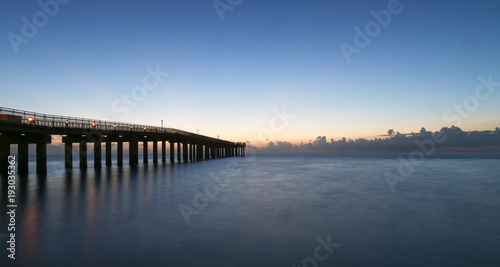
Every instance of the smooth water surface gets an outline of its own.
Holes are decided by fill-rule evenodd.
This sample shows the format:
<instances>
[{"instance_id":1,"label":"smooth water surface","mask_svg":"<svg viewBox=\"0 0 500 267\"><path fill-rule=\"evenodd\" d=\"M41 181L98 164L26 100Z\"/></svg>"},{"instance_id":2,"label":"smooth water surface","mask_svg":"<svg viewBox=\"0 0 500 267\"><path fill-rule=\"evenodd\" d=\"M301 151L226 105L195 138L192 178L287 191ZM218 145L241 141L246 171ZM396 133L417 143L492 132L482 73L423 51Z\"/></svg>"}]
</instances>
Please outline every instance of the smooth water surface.
<instances>
[{"instance_id":1,"label":"smooth water surface","mask_svg":"<svg viewBox=\"0 0 500 267\"><path fill-rule=\"evenodd\" d=\"M6 255L6 239L2 239L0 266L295 266L378 266L500 266L500 154L436 154L413 165L411 171L396 154L349 154L311 153L307 154L263 154L186 163L111 167L95 171L91 161L87 170L64 170L63 157L50 157L49 172L45 178L32 173L17 180L16 261L9 260ZM7 233L6 185L2 183L2 233ZM387 174L398 179L391 190L386 178ZM328 249L321 247L321 242L336 244Z\"/></svg>"}]
</instances>

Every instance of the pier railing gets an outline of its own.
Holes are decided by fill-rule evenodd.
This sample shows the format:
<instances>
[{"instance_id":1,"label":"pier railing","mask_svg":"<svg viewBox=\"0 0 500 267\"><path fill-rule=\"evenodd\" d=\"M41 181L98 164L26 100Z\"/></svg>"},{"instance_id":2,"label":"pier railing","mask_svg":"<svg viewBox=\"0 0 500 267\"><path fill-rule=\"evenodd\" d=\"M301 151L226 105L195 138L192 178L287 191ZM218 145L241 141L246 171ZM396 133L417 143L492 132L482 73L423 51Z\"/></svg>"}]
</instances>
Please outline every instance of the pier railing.
<instances>
[{"instance_id":1,"label":"pier railing","mask_svg":"<svg viewBox=\"0 0 500 267\"><path fill-rule=\"evenodd\" d=\"M221 141L221 140L184 131L179 129L137 124L99 120L67 116L45 114L28 111L9 108L4 107L0 107L0 121L7 121L16 123L29 124L36 126L57 127L63 127L81 129L93 129L109 131L128 131L150 133L164 133L179 134L194 137L201 137L214 140ZM236 145L240 143L232 143Z\"/></svg>"}]
</instances>

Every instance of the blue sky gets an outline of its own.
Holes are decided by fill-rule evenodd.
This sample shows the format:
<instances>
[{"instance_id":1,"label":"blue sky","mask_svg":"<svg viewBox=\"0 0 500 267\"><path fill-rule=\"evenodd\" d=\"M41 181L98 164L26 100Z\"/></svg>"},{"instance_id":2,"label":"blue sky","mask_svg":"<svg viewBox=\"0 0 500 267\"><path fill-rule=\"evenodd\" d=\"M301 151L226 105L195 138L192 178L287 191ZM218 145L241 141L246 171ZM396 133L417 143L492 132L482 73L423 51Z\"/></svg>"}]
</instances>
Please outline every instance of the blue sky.
<instances>
[{"instance_id":1,"label":"blue sky","mask_svg":"<svg viewBox=\"0 0 500 267\"><path fill-rule=\"evenodd\" d=\"M45 113L158 125L164 119L164 125L185 130L236 141L262 142L266 139L296 142L307 141L321 135L336 139L374 136L386 133L390 128L403 133L417 131L423 126L432 131L455 123L466 130L486 130L500 126L500 87L491 93L484 87L482 93L490 93L486 99L478 100L466 116L460 115L460 122L443 118L448 110L471 99L480 83L477 77L492 75L492 81L500 81L500 18L500 1L375 1L219 1L233 10L224 12L221 19L212 1L86 1L72 0L67 3L43 0L42 3L57 3L59 11L50 6L54 16L40 15L46 11L35 1L6 0L0 3L0 87L2 91L0 106L30 110ZM397 5L399 12L391 15L389 23L370 38L370 43L352 56L349 64L340 48L341 43L354 44L356 26L364 31L366 24L376 20L370 13L388 9L388 5ZM23 34L24 17L32 24L34 15L40 26L36 35L26 38ZM148 78L148 68L169 73L158 80ZM123 96L132 96L136 93L133 107L123 102ZM291 115L283 122L275 112L284 110ZM12 34L26 40L13 46ZM152 88L140 91L144 78Z\"/></svg>"}]
</instances>

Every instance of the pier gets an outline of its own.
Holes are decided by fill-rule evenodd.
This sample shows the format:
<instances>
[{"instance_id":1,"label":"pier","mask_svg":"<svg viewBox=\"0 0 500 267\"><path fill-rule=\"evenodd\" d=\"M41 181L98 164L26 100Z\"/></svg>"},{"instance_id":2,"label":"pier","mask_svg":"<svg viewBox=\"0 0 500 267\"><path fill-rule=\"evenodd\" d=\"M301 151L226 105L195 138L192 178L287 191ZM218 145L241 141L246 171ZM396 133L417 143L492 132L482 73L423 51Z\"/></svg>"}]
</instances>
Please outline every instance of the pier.
<instances>
[{"instance_id":1,"label":"pier","mask_svg":"<svg viewBox=\"0 0 500 267\"><path fill-rule=\"evenodd\" d=\"M169 160L172 164L176 161L175 154L177 154L177 162L198 161L208 159L241 156L245 156L246 144L228 141L171 128L97 120L65 116L44 114L8 108L0 107L0 170L2 174L6 173L9 165L8 158L11 152L11 145L16 143L18 151L17 165L17 171L21 173L28 173L29 144L36 144L36 173L47 173L47 144L51 143L53 135L61 135L64 146L65 162L65 168L73 169L73 144L78 144L79 166L82 169L88 168L87 161L88 144L93 143L94 168L98 169L103 167L102 150L104 145L104 164L108 166L117 165L123 167L124 143L128 148L129 165L133 166L139 164L139 144L142 143L144 164L149 163L149 155L148 144L152 143L153 164L159 164L159 152L161 152L161 162L165 163L167 159L167 141L170 147ZM113 144L116 144L116 162L113 162Z\"/></svg>"}]
</instances>

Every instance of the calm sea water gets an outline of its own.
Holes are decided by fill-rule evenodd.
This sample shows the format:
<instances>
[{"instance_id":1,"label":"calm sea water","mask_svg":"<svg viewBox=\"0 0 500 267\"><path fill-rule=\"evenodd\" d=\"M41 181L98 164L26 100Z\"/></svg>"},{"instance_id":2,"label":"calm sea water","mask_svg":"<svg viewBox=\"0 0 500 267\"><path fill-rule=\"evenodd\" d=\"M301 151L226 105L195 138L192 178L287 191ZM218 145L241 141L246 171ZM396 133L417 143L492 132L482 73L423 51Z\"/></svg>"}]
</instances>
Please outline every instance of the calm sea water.
<instances>
[{"instance_id":1,"label":"calm sea water","mask_svg":"<svg viewBox=\"0 0 500 267\"><path fill-rule=\"evenodd\" d=\"M190 163L129 166L104 168L95 172L90 161L88 170L64 170L63 157L51 157L48 176L40 177L32 173L17 180L16 243L16 261L7 258L5 238L1 239L0 266L383 266L500 266L500 154L436 154L412 164L398 158L398 154L312 154L260 154L243 158L229 158ZM0 233L7 233L6 185L2 183L2 226ZM387 174L395 182L391 191L386 178Z\"/></svg>"}]
</instances>

